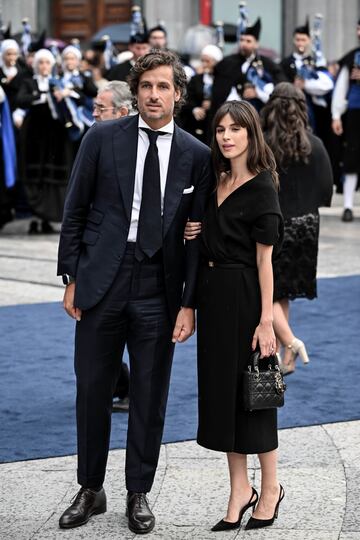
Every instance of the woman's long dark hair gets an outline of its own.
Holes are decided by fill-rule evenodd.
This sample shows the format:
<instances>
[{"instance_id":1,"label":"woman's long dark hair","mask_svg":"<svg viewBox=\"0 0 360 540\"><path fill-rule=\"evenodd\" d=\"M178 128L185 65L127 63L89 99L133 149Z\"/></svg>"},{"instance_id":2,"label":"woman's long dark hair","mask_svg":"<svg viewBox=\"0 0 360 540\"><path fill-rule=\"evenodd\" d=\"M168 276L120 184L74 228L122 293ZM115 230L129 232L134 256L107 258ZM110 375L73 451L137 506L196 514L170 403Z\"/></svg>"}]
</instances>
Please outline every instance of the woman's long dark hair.
<instances>
[{"instance_id":1,"label":"woman's long dark hair","mask_svg":"<svg viewBox=\"0 0 360 540\"><path fill-rule=\"evenodd\" d=\"M228 113L235 124L247 129L248 141L247 167L250 172L255 175L265 170L269 171L276 186L278 187L278 175L276 171L276 162L273 153L264 138L262 131L259 117L257 111L252 105L245 101L227 101L216 112L213 123L213 133L212 148L213 164L218 184L222 179L223 173L227 173L231 170L230 160L224 157L220 150L219 146L216 139L216 129L223 117Z\"/></svg>"},{"instance_id":2,"label":"woman's long dark hair","mask_svg":"<svg viewBox=\"0 0 360 540\"><path fill-rule=\"evenodd\" d=\"M310 130L308 118L307 105L303 92L290 83L282 82L276 86L268 102L261 112L262 125L265 133L266 140L273 152L278 166L284 169L292 162L308 162L308 157L311 152L311 146L308 134Z\"/></svg>"}]
</instances>

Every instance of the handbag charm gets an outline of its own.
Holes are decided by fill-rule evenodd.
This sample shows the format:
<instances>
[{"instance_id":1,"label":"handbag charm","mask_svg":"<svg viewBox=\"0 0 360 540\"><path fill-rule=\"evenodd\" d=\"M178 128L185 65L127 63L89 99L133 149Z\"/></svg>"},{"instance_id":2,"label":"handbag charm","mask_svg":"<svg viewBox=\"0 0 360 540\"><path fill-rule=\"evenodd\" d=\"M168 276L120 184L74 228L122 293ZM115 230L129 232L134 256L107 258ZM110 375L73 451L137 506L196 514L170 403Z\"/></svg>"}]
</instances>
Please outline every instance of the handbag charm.
<instances>
[{"instance_id":1,"label":"handbag charm","mask_svg":"<svg viewBox=\"0 0 360 540\"><path fill-rule=\"evenodd\" d=\"M272 356L268 358L260 359L260 352L257 351L251 355L248 368L243 375L243 402L245 410L249 411L282 407L284 404L284 395L286 388L276 355ZM267 369L262 370L259 366L261 361L267 363Z\"/></svg>"}]
</instances>

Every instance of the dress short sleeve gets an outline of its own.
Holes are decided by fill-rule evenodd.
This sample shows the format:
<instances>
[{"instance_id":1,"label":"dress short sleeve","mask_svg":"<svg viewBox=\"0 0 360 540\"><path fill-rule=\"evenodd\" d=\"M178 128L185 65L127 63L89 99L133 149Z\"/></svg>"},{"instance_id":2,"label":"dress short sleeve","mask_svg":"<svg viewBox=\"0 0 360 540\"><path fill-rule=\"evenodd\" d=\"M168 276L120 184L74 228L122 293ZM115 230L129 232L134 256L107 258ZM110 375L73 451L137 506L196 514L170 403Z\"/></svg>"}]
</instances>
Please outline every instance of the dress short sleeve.
<instances>
[{"instance_id":1,"label":"dress short sleeve","mask_svg":"<svg viewBox=\"0 0 360 540\"><path fill-rule=\"evenodd\" d=\"M268 213L260 216L256 219L252 227L251 234L251 238L255 241L267 245L275 245L279 241L281 233L281 220L279 215L275 214Z\"/></svg>"}]
</instances>

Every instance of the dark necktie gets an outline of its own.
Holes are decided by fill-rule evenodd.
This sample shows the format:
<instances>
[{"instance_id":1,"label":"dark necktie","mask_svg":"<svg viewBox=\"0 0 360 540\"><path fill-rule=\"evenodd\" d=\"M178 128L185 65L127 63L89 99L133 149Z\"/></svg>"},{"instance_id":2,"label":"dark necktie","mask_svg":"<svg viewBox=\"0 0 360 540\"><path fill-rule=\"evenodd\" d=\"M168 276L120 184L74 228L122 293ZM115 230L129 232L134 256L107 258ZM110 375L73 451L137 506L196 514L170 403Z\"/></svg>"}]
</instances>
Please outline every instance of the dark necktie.
<instances>
[{"instance_id":1,"label":"dark necktie","mask_svg":"<svg viewBox=\"0 0 360 540\"><path fill-rule=\"evenodd\" d=\"M149 145L144 164L143 182L141 203L138 226L136 251L135 253L137 261L141 261L145 255L150 258L162 247L162 234L161 201L160 170L157 143L156 142L159 135L165 135L166 132L156 131L146 128L140 128L147 133L149 140Z\"/></svg>"}]
</instances>

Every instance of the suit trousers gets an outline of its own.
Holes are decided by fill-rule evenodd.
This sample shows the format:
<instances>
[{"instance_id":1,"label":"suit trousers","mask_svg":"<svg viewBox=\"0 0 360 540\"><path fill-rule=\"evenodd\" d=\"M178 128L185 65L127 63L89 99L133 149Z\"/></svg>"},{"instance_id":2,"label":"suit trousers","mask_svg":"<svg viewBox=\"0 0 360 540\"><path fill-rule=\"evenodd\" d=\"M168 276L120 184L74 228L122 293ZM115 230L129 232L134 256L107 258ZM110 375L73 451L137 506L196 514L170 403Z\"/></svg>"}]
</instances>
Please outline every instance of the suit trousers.
<instances>
[{"instance_id":1,"label":"suit trousers","mask_svg":"<svg viewBox=\"0 0 360 540\"><path fill-rule=\"evenodd\" d=\"M113 284L99 304L83 312L81 321L76 324L75 349L75 369L77 384L77 398L76 402L78 445L78 483L84 487L98 487L104 482L109 447L111 424L112 400L121 365L121 360L126 343L130 361L130 400L125 469L127 490L147 493L151 489L158 461L163 430L174 347L171 341L173 328L167 307L164 286L164 272L161 257L146 259L140 263L135 260L135 243L128 243L125 255Z\"/></svg>"}]
</instances>

